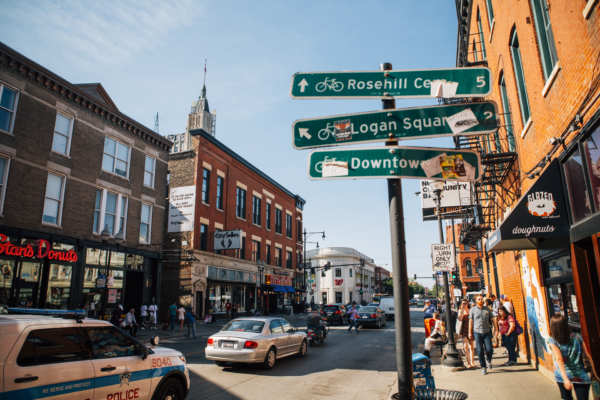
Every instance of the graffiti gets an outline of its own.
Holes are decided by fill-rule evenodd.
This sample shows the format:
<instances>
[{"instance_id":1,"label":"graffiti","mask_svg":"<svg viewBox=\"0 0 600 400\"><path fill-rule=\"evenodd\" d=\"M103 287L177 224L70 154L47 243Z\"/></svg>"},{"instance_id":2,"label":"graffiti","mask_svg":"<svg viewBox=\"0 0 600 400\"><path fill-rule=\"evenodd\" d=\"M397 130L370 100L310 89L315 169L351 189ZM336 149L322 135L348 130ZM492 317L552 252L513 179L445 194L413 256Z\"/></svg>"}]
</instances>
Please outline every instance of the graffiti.
<instances>
[{"instance_id":1,"label":"graffiti","mask_svg":"<svg viewBox=\"0 0 600 400\"><path fill-rule=\"evenodd\" d=\"M545 341L550 337L548 329L548 322L546 316L544 299L537 274L535 269L530 266L528 262L526 252L522 251L520 260L519 260L521 268L523 284L526 292L526 305L530 328L532 333L531 342L532 349L538 358L545 360L544 351L549 352Z\"/></svg>"}]
</instances>

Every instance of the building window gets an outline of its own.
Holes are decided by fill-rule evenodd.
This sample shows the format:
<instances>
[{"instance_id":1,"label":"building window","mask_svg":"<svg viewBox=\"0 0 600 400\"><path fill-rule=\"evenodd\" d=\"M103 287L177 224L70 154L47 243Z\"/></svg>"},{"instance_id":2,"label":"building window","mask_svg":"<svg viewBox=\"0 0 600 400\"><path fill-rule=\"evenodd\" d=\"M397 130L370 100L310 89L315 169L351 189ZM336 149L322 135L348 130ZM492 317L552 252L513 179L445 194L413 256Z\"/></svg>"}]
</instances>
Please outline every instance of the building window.
<instances>
[{"instance_id":1,"label":"building window","mask_svg":"<svg viewBox=\"0 0 600 400\"><path fill-rule=\"evenodd\" d=\"M261 224L261 199L255 196L253 196L253 223L260 226Z\"/></svg>"},{"instance_id":2,"label":"building window","mask_svg":"<svg viewBox=\"0 0 600 400\"><path fill-rule=\"evenodd\" d=\"M352 270L350 267L349 272L349 277L352 277Z\"/></svg>"},{"instance_id":3,"label":"building window","mask_svg":"<svg viewBox=\"0 0 600 400\"><path fill-rule=\"evenodd\" d=\"M515 30L511 39L511 43L510 43L513 65L517 87L519 100L522 116L523 127L526 126L530 118L530 108L527 93L523 67L517 32Z\"/></svg>"},{"instance_id":4,"label":"building window","mask_svg":"<svg viewBox=\"0 0 600 400\"><path fill-rule=\"evenodd\" d=\"M201 224L200 227L200 250L205 251L207 251L208 237L208 226L205 224Z\"/></svg>"},{"instance_id":5,"label":"building window","mask_svg":"<svg viewBox=\"0 0 600 400\"><path fill-rule=\"evenodd\" d=\"M472 277L473 275L472 261L471 260L467 260L466 263L466 271L467 277Z\"/></svg>"},{"instance_id":6,"label":"building window","mask_svg":"<svg viewBox=\"0 0 600 400\"><path fill-rule=\"evenodd\" d=\"M275 265L279 267L281 267L282 259L281 260L282 254L282 249L276 247L275 250Z\"/></svg>"},{"instance_id":7,"label":"building window","mask_svg":"<svg viewBox=\"0 0 600 400\"><path fill-rule=\"evenodd\" d=\"M175 143L173 147L172 153L173 152L178 152L178 143Z\"/></svg>"},{"instance_id":8,"label":"building window","mask_svg":"<svg viewBox=\"0 0 600 400\"><path fill-rule=\"evenodd\" d=\"M238 250L239 257L237 258L244 259L245 259L245 255L246 245L245 246L246 239L247 238L243 237L240 239L241 243L241 249Z\"/></svg>"},{"instance_id":9,"label":"building window","mask_svg":"<svg viewBox=\"0 0 600 400\"><path fill-rule=\"evenodd\" d=\"M582 146L585 159L589 173L590 188L594 202L595 212L600 211L600 128L597 128L593 134L583 142Z\"/></svg>"},{"instance_id":10,"label":"building window","mask_svg":"<svg viewBox=\"0 0 600 400\"><path fill-rule=\"evenodd\" d=\"M512 122L511 115L511 110L509 100L507 93L504 74L501 75L499 87L500 87L501 100L502 104L505 127L507 134L508 144L510 153L515 151L515 140L513 132Z\"/></svg>"},{"instance_id":11,"label":"building window","mask_svg":"<svg viewBox=\"0 0 600 400\"><path fill-rule=\"evenodd\" d=\"M576 223L581 220L592 214L591 203L589 194L586 188L586 181L583 166L583 162L579 148L578 147L575 151L567 160L563 165L567 187L567 192L569 197L569 201L573 223Z\"/></svg>"},{"instance_id":12,"label":"building window","mask_svg":"<svg viewBox=\"0 0 600 400\"><path fill-rule=\"evenodd\" d=\"M61 224L61 218L63 201L64 191L64 176L49 173L48 176L43 215L43 222L60 226Z\"/></svg>"},{"instance_id":13,"label":"building window","mask_svg":"<svg viewBox=\"0 0 600 400\"><path fill-rule=\"evenodd\" d=\"M216 204L216 208L220 210L223 210L223 192L224 178L219 176L217 178L217 193Z\"/></svg>"},{"instance_id":14,"label":"building window","mask_svg":"<svg viewBox=\"0 0 600 400\"><path fill-rule=\"evenodd\" d=\"M475 39L473 39L472 46L474 61L474 62L478 62L478 55L476 43Z\"/></svg>"},{"instance_id":15,"label":"building window","mask_svg":"<svg viewBox=\"0 0 600 400\"><path fill-rule=\"evenodd\" d=\"M125 177L128 177L128 170L130 147L107 136L105 139L104 152L102 166L103 170Z\"/></svg>"},{"instance_id":16,"label":"building window","mask_svg":"<svg viewBox=\"0 0 600 400\"><path fill-rule=\"evenodd\" d=\"M217 254L221 255L222 254L222 250L215 250L214 253ZM216 228L215 227L215 232L220 232L223 230ZM215 247L213 241L213 248Z\"/></svg>"},{"instance_id":17,"label":"building window","mask_svg":"<svg viewBox=\"0 0 600 400\"><path fill-rule=\"evenodd\" d=\"M554 68L558 61L558 58L549 15L546 0L531 0L534 15L535 25L540 51L545 80L548 80L551 75Z\"/></svg>"},{"instance_id":18,"label":"building window","mask_svg":"<svg viewBox=\"0 0 600 400\"><path fill-rule=\"evenodd\" d=\"M19 92L0 83L0 130L10 133L12 133L14 123L14 119L18 98Z\"/></svg>"},{"instance_id":19,"label":"building window","mask_svg":"<svg viewBox=\"0 0 600 400\"><path fill-rule=\"evenodd\" d=\"M237 187L236 208L236 216L240 218L245 219L246 213L246 190L243 189L239 187Z\"/></svg>"},{"instance_id":20,"label":"building window","mask_svg":"<svg viewBox=\"0 0 600 400\"><path fill-rule=\"evenodd\" d=\"M286 268L288 269L292 269L292 252L290 251L286 251Z\"/></svg>"},{"instance_id":21,"label":"building window","mask_svg":"<svg viewBox=\"0 0 600 400\"><path fill-rule=\"evenodd\" d=\"M302 255L299 251L297 254L297 262L298 268L302 262Z\"/></svg>"},{"instance_id":22,"label":"building window","mask_svg":"<svg viewBox=\"0 0 600 400\"><path fill-rule=\"evenodd\" d=\"M302 221L298 219L297 222L297 240L299 243L302 239Z\"/></svg>"},{"instance_id":23,"label":"building window","mask_svg":"<svg viewBox=\"0 0 600 400\"><path fill-rule=\"evenodd\" d=\"M54 135L53 140L52 150L58 153L63 154L68 156L70 151L71 138L72 134L73 123L73 119L64 115L58 112L55 123Z\"/></svg>"},{"instance_id":24,"label":"building window","mask_svg":"<svg viewBox=\"0 0 600 400\"><path fill-rule=\"evenodd\" d=\"M271 228L271 203L268 203L267 201L266 208L266 227L269 231Z\"/></svg>"},{"instance_id":25,"label":"building window","mask_svg":"<svg viewBox=\"0 0 600 400\"><path fill-rule=\"evenodd\" d=\"M155 171L156 159L150 156L146 155L145 160L144 183L145 186L152 188L154 188L154 181Z\"/></svg>"},{"instance_id":26,"label":"building window","mask_svg":"<svg viewBox=\"0 0 600 400\"><path fill-rule=\"evenodd\" d=\"M291 239L292 237L292 217L290 214L286 214L286 236Z\"/></svg>"},{"instance_id":27,"label":"building window","mask_svg":"<svg viewBox=\"0 0 600 400\"><path fill-rule=\"evenodd\" d=\"M465 244L464 247L464 251L469 251L471 250L469 245L467 244Z\"/></svg>"},{"instance_id":28,"label":"building window","mask_svg":"<svg viewBox=\"0 0 600 400\"><path fill-rule=\"evenodd\" d=\"M252 240L252 261L256 262L260 260L261 255L260 252L260 242Z\"/></svg>"},{"instance_id":29,"label":"building window","mask_svg":"<svg viewBox=\"0 0 600 400\"><path fill-rule=\"evenodd\" d=\"M482 27L481 16L478 8L477 15L477 21L479 32L480 45L481 47L482 60L486 60L487 59L485 47L485 41Z\"/></svg>"},{"instance_id":30,"label":"building window","mask_svg":"<svg viewBox=\"0 0 600 400\"><path fill-rule=\"evenodd\" d=\"M10 158L6 157L0 156L0 215L2 215L6 189L6 185L8 174L10 163Z\"/></svg>"},{"instance_id":31,"label":"building window","mask_svg":"<svg viewBox=\"0 0 600 400\"><path fill-rule=\"evenodd\" d=\"M205 168L203 170L203 174L202 195L202 202L206 204L209 204L209 195L210 175L210 170L209 170Z\"/></svg>"},{"instance_id":32,"label":"building window","mask_svg":"<svg viewBox=\"0 0 600 400\"><path fill-rule=\"evenodd\" d=\"M336 268L335 271L335 277L337 278L341 278L342 276L342 272L341 268Z\"/></svg>"},{"instance_id":33,"label":"building window","mask_svg":"<svg viewBox=\"0 0 600 400\"><path fill-rule=\"evenodd\" d=\"M272 245L268 244L266 246L266 264L269 265L271 264L271 246Z\"/></svg>"},{"instance_id":34,"label":"building window","mask_svg":"<svg viewBox=\"0 0 600 400\"><path fill-rule=\"evenodd\" d=\"M490 33L492 31L492 27L494 23L494 16L492 4L491 0L486 0L487 11L488 17L488 21Z\"/></svg>"},{"instance_id":35,"label":"building window","mask_svg":"<svg viewBox=\"0 0 600 400\"><path fill-rule=\"evenodd\" d=\"M126 230L126 221L128 202L128 197L120 194L109 192L105 189L97 189L96 194L94 213L94 219L93 226L94 232L100 234L102 230L106 227L112 236L121 231L125 238Z\"/></svg>"},{"instance_id":36,"label":"building window","mask_svg":"<svg viewBox=\"0 0 600 400\"><path fill-rule=\"evenodd\" d=\"M152 205L147 204L142 202L141 210L140 231L139 240L140 242L151 243L151 231L152 209Z\"/></svg>"},{"instance_id":37,"label":"building window","mask_svg":"<svg viewBox=\"0 0 600 400\"><path fill-rule=\"evenodd\" d=\"M276 220L275 221L275 229L276 233L281 234L282 232L282 213L281 209L276 208L275 215Z\"/></svg>"},{"instance_id":38,"label":"building window","mask_svg":"<svg viewBox=\"0 0 600 400\"><path fill-rule=\"evenodd\" d=\"M547 287L548 311L550 316L557 314L561 314L566 317L570 325L576 329L580 329L580 320L579 307L576 296L571 266L571 259L568 251L561 254L552 256L551 258L542 258L542 262L544 279L544 287Z\"/></svg>"}]
</instances>

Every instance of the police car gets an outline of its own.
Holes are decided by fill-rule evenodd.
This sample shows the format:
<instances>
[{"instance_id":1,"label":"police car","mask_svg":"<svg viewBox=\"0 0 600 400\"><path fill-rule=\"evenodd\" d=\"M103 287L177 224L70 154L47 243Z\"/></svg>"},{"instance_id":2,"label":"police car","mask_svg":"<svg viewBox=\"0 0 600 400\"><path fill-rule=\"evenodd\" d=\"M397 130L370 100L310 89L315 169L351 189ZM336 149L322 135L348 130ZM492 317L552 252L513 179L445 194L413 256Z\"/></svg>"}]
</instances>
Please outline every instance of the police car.
<instances>
[{"instance_id":1,"label":"police car","mask_svg":"<svg viewBox=\"0 0 600 400\"><path fill-rule=\"evenodd\" d=\"M157 347L158 337L152 337L153 347L146 347L127 334L105 321L85 318L85 311L9 309L9 315L0 315L0 400L23 399L100 400L183 400L189 392L189 374L184 357L180 352L167 348Z\"/></svg>"}]
</instances>

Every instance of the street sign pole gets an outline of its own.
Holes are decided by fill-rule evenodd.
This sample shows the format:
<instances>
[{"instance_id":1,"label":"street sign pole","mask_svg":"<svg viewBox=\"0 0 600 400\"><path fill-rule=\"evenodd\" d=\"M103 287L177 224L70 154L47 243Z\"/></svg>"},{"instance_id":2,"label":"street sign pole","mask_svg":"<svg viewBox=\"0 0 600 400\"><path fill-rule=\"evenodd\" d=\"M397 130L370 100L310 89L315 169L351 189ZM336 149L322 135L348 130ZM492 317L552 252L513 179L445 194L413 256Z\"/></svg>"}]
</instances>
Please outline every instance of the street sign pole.
<instances>
[{"instance_id":1,"label":"street sign pole","mask_svg":"<svg viewBox=\"0 0 600 400\"><path fill-rule=\"evenodd\" d=\"M397 372L398 378L398 400L414 400L414 394L411 333L407 265L402 197L401 179L397 179L387 179L388 191L391 235L394 302L394 307L397 311L394 319L395 327ZM382 106L383 110L395 108L395 100L382 100ZM392 70L392 63L382 63L381 71ZM386 146L397 146L397 141L386 142Z\"/></svg>"}]
</instances>

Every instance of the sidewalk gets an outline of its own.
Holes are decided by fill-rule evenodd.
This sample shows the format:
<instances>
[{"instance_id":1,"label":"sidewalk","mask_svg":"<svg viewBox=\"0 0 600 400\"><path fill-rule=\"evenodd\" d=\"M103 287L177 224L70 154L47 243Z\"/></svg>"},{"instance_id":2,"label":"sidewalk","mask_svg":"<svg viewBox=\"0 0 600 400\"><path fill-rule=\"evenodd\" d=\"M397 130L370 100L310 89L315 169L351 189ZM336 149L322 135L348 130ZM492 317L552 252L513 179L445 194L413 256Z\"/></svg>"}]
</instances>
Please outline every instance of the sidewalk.
<instances>
[{"instance_id":1,"label":"sidewalk","mask_svg":"<svg viewBox=\"0 0 600 400\"><path fill-rule=\"evenodd\" d=\"M162 330L163 321L162 323L157 324L157 329L139 329L137 332L136 339L143 344L149 345L151 339L154 335L158 335L161 342L173 340L177 340L185 338L187 334L187 323L184 322L182 333L180 330L180 325L176 324L174 333L168 329L165 331ZM206 335L210 335L217 332L223 328L232 319L218 319L212 323L208 324L201 320L196 320L196 332L197 336ZM285 319L290 322L306 320L308 314L296 314L292 317L281 314L270 314L266 317L273 318L280 318Z\"/></svg>"},{"instance_id":2,"label":"sidewalk","mask_svg":"<svg viewBox=\"0 0 600 400\"><path fill-rule=\"evenodd\" d=\"M493 365L493 370L488 370L488 375L481 375L481 368L476 353L475 357L475 364L478 368L456 372L445 371L442 365L439 348L432 348L431 353L432 368L437 389L448 389L461 391L467 393L470 399L503 400L525 399L532 400L547 400L560 398L559 390L557 385L539 372L524 359L518 358L518 366L508 367L499 367L508 361L508 357L503 355L504 347L494 348ZM462 339L457 347L465 364L465 357Z\"/></svg>"}]
</instances>

